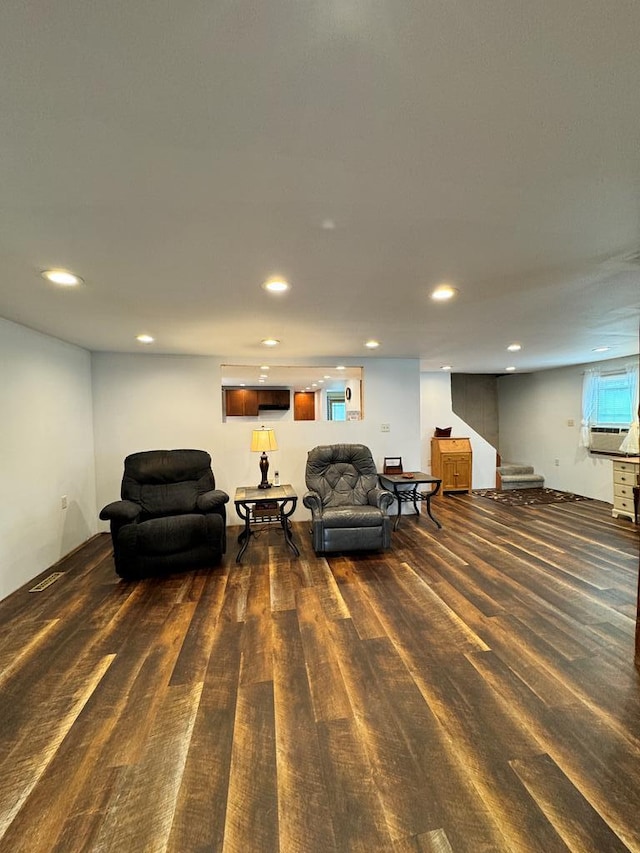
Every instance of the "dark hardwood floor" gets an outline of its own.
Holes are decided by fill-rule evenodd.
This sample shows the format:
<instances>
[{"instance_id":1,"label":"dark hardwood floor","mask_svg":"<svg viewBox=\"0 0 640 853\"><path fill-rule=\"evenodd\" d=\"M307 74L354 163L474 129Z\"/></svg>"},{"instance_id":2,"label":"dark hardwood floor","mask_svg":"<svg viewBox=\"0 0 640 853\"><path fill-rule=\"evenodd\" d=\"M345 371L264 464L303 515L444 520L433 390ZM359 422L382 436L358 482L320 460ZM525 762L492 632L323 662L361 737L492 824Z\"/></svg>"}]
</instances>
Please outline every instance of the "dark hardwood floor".
<instances>
[{"instance_id":1,"label":"dark hardwood floor","mask_svg":"<svg viewBox=\"0 0 640 853\"><path fill-rule=\"evenodd\" d=\"M610 506L596 501L514 509L463 494L434 500L442 531L425 517L403 519L390 552L317 558L311 549L307 523L293 525L302 558L293 559L274 528L252 541L241 566L235 564L237 528L230 528L229 552L221 567L132 584L120 581L114 573L109 536L99 535L53 569L64 573L52 586L34 594L22 589L0 604L0 853L75 853L80 850L143 853L389 851L393 853L511 851L640 851L640 677L633 661L638 571L638 531L628 520L611 518Z\"/></svg>"}]
</instances>

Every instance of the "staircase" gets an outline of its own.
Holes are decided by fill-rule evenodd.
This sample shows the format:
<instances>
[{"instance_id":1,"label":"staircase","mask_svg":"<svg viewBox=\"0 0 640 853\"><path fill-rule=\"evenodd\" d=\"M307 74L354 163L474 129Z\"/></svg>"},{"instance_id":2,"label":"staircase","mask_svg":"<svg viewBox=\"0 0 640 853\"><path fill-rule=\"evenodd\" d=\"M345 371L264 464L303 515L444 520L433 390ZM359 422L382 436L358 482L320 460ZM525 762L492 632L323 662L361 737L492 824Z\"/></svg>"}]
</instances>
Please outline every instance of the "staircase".
<instances>
[{"instance_id":1,"label":"staircase","mask_svg":"<svg viewBox=\"0 0 640 853\"><path fill-rule=\"evenodd\" d=\"M532 466L509 464L502 464L497 470L499 475L500 487L503 490L542 488L544 485L544 476L535 473Z\"/></svg>"}]
</instances>

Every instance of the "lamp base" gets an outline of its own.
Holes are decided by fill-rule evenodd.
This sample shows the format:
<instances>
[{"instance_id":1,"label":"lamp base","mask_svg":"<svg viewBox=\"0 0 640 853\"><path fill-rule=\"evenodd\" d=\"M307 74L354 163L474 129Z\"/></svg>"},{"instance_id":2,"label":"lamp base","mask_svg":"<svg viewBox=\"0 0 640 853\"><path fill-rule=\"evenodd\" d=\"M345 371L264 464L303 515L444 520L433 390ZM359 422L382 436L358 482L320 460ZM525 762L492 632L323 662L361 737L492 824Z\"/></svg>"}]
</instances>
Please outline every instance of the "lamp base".
<instances>
[{"instance_id":1,"label":"lamp base","mask_svg":"<svg viewBox=\"0 0 640 853\"><path fill-rule=\"evenodd\" d=\"M257 488L262 490L271 488L271 483L268 482L267 477L269 465L268 458L265 452L263 452L260 458L259 465L262 477L261 481Z\"/></svg>"}]
</instances>

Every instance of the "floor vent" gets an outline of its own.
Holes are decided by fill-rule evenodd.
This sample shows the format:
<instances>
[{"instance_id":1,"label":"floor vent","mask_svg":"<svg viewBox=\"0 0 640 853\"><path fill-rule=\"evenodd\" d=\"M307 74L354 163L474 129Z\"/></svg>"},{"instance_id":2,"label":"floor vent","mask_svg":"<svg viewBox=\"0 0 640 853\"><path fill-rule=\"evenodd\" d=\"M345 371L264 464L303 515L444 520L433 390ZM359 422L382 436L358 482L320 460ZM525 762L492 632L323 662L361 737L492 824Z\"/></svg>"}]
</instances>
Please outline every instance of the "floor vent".
<instances>
[{"instance_id":1,"label":"floor vent","mask_svg":"<svg viewBox=\"0 0 640 853\"><path fill-rule=\"evenodd\" d=\"M55 582L64 575L64 572L54 572L42 580L37 584L29 590L30 593L43 591Z\"/></svg>"}]
</instances>

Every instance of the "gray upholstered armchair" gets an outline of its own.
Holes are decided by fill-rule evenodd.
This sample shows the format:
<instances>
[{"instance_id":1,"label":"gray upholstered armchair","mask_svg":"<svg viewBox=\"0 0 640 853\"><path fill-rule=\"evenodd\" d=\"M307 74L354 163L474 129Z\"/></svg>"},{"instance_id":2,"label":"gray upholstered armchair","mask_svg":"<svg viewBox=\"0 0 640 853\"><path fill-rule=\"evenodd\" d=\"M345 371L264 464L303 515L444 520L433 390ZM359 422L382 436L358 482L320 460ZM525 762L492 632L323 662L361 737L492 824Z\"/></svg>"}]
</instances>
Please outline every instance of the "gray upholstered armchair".
<instances>
[{"instance_id":1,"label":"gray upholstered armchair","mask_svg":"<svg viewBox=\"0 0 640 853\"><path fill-rule=\"evenodd\" d=\"M391 526L387 511L393 500L393 495L379 487L376 468L369 448L361 444L337 444L316 447L308 453L306 472L306 484L309 491L303 496L303 504L312 511L312 528L313 546L316 553L355 550L389 549L391 542Z\"/></svg>"},{"instance_id":2,"label":"gray upholstered armchair","mask_svg":"<svg viewBox=\"0 0 640 853\"><path fill-rule=\"evenodd\" d=\"M214 565L219 562L226 549L226 504L230 496L216 488L209 454L203 450L184 449L180 450L157 450L135 453L126 457L120 499L105 506L100 513L100 519L110 521L116 572L125 579L135 579L158 573L165 573Z\"/></svg>"}]
</instances>

